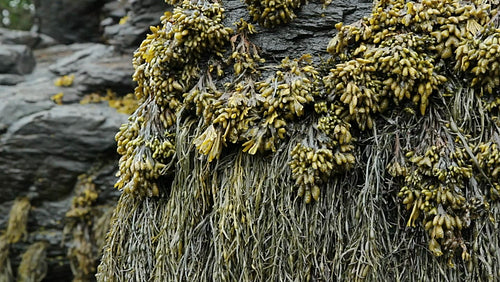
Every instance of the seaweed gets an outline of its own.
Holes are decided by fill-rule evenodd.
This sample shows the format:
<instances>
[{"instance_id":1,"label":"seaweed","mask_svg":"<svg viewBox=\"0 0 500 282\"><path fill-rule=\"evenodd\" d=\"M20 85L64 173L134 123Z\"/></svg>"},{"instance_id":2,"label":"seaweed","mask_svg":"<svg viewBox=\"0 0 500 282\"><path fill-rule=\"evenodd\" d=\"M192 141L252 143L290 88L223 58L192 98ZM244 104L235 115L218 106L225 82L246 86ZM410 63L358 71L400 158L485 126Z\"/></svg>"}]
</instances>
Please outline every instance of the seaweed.
<instances>
[{"instance_id":1,"label":"seaweed","mask_svg":"<svg viewBox=\"0 0 500 282\"><path fill-rule=\"evenodd\" d=\"M47 273L46 250L48 246L48 243L44 241L42 241L31 244L23 254L18 270L17 281L39 282L43 280Z\"/></svg>"},{"instance_id":2,"label":"seaweed","mask_svg":"<svg viewBox=\"0 0 500 282\"><path fill-rule=\"evenodd\" d=\"M347 281L456 280L492 281L500 277L498 242L499 192L498 178L500 171L498 107L500 52L496 52L499 34L496 4L485 1L420 1L387 0L374 2L372 14L351 25L336 24L337 34L325 48L332 56L320 66L314 66L310 55L283 59L280 64L265 63L249 39L254 27L240 19L233 38L214 36L219 47L206 58L184 37L198 38L199 34L184 31L190 15L217 11L213 30L227 30L220 24L223 8L207 1L185 1L178 5L173 16L161 27L154 27L135 55L136 79L140 84L135 93L143 103L117 135L118 151L122 156L117 187L123 191L113 216L97 276L99 281L134 280L200 280ZM223 43L231 43L232 49L223 61ZM218 81L225 66L231 73Z\"/></svg>"},{"instance_id":3,"label":"seaweed","mask_svg":"<svg viewBox=\"0 0 500 282\"><path fill-rule=\"evenodd\" d=\"M30 200L26 197L18 197L14 202L9 213L9 218L5 235L7 240L9 244L18 243L22 238L24 241L27 237L27 229L28 217L31 207Z\"/></svg>"}]
</instances>

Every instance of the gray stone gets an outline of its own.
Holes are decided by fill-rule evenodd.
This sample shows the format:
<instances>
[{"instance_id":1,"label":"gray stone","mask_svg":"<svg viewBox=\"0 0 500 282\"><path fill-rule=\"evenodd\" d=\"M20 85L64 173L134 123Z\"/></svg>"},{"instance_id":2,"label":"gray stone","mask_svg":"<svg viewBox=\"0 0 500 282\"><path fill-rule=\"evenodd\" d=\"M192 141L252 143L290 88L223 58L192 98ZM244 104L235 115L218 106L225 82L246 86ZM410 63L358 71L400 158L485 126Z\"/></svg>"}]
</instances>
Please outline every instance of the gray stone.
<instances>
[{"instance_id":1,"label":"gray stone","mask_svg":"<svg viewBox=\"0 0 500 282\"><path fill-rule=\"evenodd\" d=\"M105 4L103 8L103 13L107 15L110 19L118 20L127 15L127 5L126 1L120 1L114 0L116 1L111 1Z\"/></svg>"},{"instance_id":2,"label":"gray stone","mask_svg":"<svg viewBox=\"0 0 500 282\"><path fill-rule=\"evenodd\" d=\"M131 6L131 10L138 14L145 14L158 8L163 8L167 4L163 3L166 1L146 0L128 0L128 2ZM163 12L163 9L159 11Z\"/></svg>"},{"instance_id":3,"label":"gray stone","mask_svg":"<svg viewBox=\"0 0 500 282\"><path fill-rule=\"evenodd\" d=\"M42 48L54 45L56 44L56 41L48 35L38 33L33 31L13 30L8 29L4 28L0 28L0 43L5 44L14 44L25 45L31 48Z\"/></svg>"},{"instance_id":4,"label":"gray stone","mask_svg":"<svg viewBox=\"0 0 500 282\"><path fill-rule=\"evenodd\" d=\"M3 172L0 176L0 183L5 184L0 195L0 203L5 201L12 200L16 195L31 194L36 198L47 199L59 199L71 191L78 175L88 170L99 155L108 155L113 156L115 145L114 136L120 125L126 121L126 115L119 114L113 109L104 104L94 105L76 105L53 106L46 110L38 111L20 118L11 124L8 129L0 138L0 168Z\"/></svg>"},{"instance_id":5,"label":"gray stone","mask_svg":"<svg viewBox=\"0 0 500 282\"><path fill-rule=\"evenodd\" d=\"M97 91L103 91L110 89L121 94L133 92L134 84L131 78L134 71L132 65L132 59L131 55L118 53L113 46L98 44L86 44L86 47L82 48L71 55L61 59L49 67L52 72L58 75L62 75L75 74L75 79L74 84L79 93L86 94Z\"/></svg>"},{"instance_id":6,"label":"gray stone","mask_svg":"<svg viewBox=\"0 0 500 282\"><path fill-rule=\"evenodd\" d=\"M139 1L129 0L124 6L123 3L117 6L126 11L127 19L124 23L119 23L120 18L113 16L114 22L112 25L108 21L104 27L104 33L103 35L107 42L123 50L131 50L136 49L145 36L149 31L149 26L160 24L160 18L164 12L172 8L163 1Z\"/></svg>"},{"instance_id":7,"label":"gray stone","mask_svg":"<svg viewBox=\"0 0 500 282\"><path fill-rule=\"evenodd\" d=\"M15 44L26 45L32 48L36 46L39 40L39 36L38 34L34 32L17 30L12 30L4 28L0 28L0 43L7 44Z\"/></svg>"},{"instance_id":8,"label":"gray stone","mask_svg":"<svg viewBox=\"0 0 500 282\"><path fill-rule=\"evenodd\" d=\"M278 61L286 57L297 58L306 53L311 53L316 62L322 57L327 56L326 50L326 46L336 32L334 25L339 22L343 22L349 24L360 19L362 16L370 13L372 5L371 3L361 3L367 1L349 1L335 0L330 4L325 7L321 1L310 1L296 11L296 18L290 23L286 25L273 28L264 28L255 23L258 33L250 37L253 43L261 48L261 55L268 60L274 60ZM226 14L225 24L229 26L236 22L241 18L251 22L250 17L246 9L246 5L240 1L229 1L224 3Z\"/></svg>"},{"instance_id":9,"label":"gray stone","mask_svg":"<svg viewBox=\"0 0 500 282\"><path fill-rule=\"evenodd\" d=\"M60 44L60 45L49 46L45 48L34 50L34 52L37 62L37 67L35 70L41 69L48 70L48 67L52 65L58 61L70 56L79 51L87 49L94 45L96 43L73 43L75 44L64 45Z\"/></svg>"},{"instance_id":10,"label":"gray stone","mask_svg":"<svg viewBox=\"0 0 500 282\"><path fill-rule=\"evenodd\" d=\"M35 50L37 48L45 48L56 45L58 43L55 39L48 35L40 33L37 33L38 35L39 40L35 46L34 45Z\"/></svg>"},{"instance_id":11,"label":"gray stone","mask_svg":"<svg viewBox=\"0 0 500 282\"><path fill-rule=\"evenodd\" d=\"M0 94L0 99L3 101L0 105L0 123L7 127L9 127L14 123L24 117L38 112L47 110L54 106L54 105L47 97L46 101L34 102L28 98L26 99L22 98L21 95L5 91Z\"/></svg>"},{"instance_id":12,"label":"gray stone","mask_svg":"<svg viewBox=\"0 0 500 282\"><path fill-rule=\"evenodd\" d=\"M69 64L65 64L63 59L81 51L96 50L106 46L95 47L92 43L55 46L38 50L35 53L40 63L32 74L25 76L25 81L15 86L0 86L0 160L0 167L8 169L0 174L0 185L5 188L0 196L0 210L9 210L4 206L17 195L29 195L40 204L40 213L48 212L44 207L49 203L63 201L58 211L49 211L57 220L61 221L71 200L73 187L77 176L88 171L89 167L101 162L107 162L111 164L95 181L99 187L112 187L115 181L116 159L114 135L121 124L126 121L127 117L104 104L92 105L80 105L77 87L56 87L53 80L59 76L47 69L57 61L62 61L61 66L67 66L66 71L78 71L70 65L75 64L79 67L77 58L84 60L89 56L75 55ZM49 99L58 92L64 92L63 106L57 105ZM58 227L51 225L48 218L44 221L34 224L35 228L62 228L60 222ZM1 213L0 220L0 229L5 226L7 213ZM91 61L103 59L97 56L86 62L91 66ZM104 194L111 198L113 193L108 191ZM130 64L130 55L124 62ZM68 100L67 97L76 97Z\"/></svg>"},{"instance_id":13,"label":"gray stone","mask_svg":"<svg viewBox=\"0 0 500 282\"><path fill-rule=\"evenodd\" d=\"M86 42L90 41L95 42L100 40L101 34L99 27L102 6L106 3L102 0L81 0L77 1L71 0L35 0L36 12L36 16L39 28L39 32L49 35L61 43Z\"/></svg>"},{"instance_id":14,"label":"gray stone","mask_svg":"<svg viewBox=\"0 0 500 282\"><path fill-rule=\"evenodd\" d=\"M119 126L127 120L127 116L119 113L105 104L89 105L76 104L59 106L54 104L43 93L40 97L30 94L23 100L23 93L16 94L0 92L0 99L5 102L0 104L0 123L6 130L0 131L0 183L2 190L0 197L0 229L5 229L9 210L14 198L20 195L29 195L33 206L29 216L28 229L29 235L27 241L11 245L11 260L14 270L19 264L21 255L31 243L43 240L50 244L47 251L48 261L47 281L68 281L71 271L66 255L69 242L63 243L63 231L66 213L71 207L76 180L78 176L91 170L96 171L94 181L99 191L106 190L100 196L100 203L111 202L119 192L111 188L116 180L114 174L117 169L114 135L117 131ZM28 84L22 89L29 89Z\"/></svg>"},{"instance_id":15,"label":"gray stone","mask_svg":"<svg viewBox=\"0 0 500 282\"><path fill-rule=\"evenodd\" d=\"M14 74L0 74L0 85L15 85L19 83L24 81L24 77L22 75Z\"/></svg>"},{"instance_id":16,"label":"gray stone","mask_svg":"<svg viewBox=\"0 0 500 282\"><path fill-rule=\"evenodd\" d=\"M101 44L87 43L82 43L76 44L69 45L67 51L72 54L66 54L66 56L57 59L57 61L48 68L57 75L64 75L77 72L81 65L90 62L95 62L99 60L104 57L109 56L113 51L113 47L108 45Z\"/></svg>"},{"instance_id":17,"label":"gray stone","mask_svg":"<svg viewBox=\"0 0 500 282\"><path fill-rule=\"evenodd\" d=\"M101 27L107 28L105 27L110 26L114 24L115 22L112 17L108 17L104 19L100 22Z\"/></svg>"},{"instance_id":18,"label":"gray stone","mask_svg":"<svg viewBox=\"0 0 500 282\"><path fill-rule=\"evenodd\" d=\"M32 72L36 64L36 62L32 52L30 48L24 45L0 45L0 73L26 74Z\"/></svg>"},{"instance_id":19,"label":"gray stone","mask_svg":"<svg viewBox=\"0 0 500 282\"><path fill-rule=\"evenodd\" d=\"M107 89L111 89L120 94L125 94L133 92L135 85L131 78L133 73L133 68L130 60L130 56L121 56L117 57L105 58L96 63L92 64L91 63L82 65L82 68L77 73L77 81L79 84L77 88L81 93L89 93L92 91L104 91Z\"/></svg>"},{"instance_id":20,"label":"gray stone","mask_svg":"<svg viewBox=\"0 0 500 282\"><path fill-rule=\"evenodd\" d=\"M6 46L16 46L17 54L27 52L26 61L37 65L31 73L16 71L0 76L0 157L0 188L0 230L5 229L9 209L15 196L27 195L32 199L33 207L30 213L28 241L13 245L11 256L14 271L19 263L20 256L30 243L45 239L50 245L47 251L49 270L45 281L67 281L71 279L71 271L66 257L67 245L61 244L65 215L71 205L77 176L96 170L94 182L99 190L99 203L112 203L120 192L113 188L118 161L114 137L120 125L127 121L127 116L119 113L105 104L79 105L82 95L110 89L120 94L132 92L135 84L132 80L132 51L137 48L148 32L151 25L158 25L160 16L171 7L160 0L118 0L114 1L94 0L71 1L67 0L36 0L40 33L0 31L0 68L19 70L18 56L14 61L13 54L3 50L13 50ZM310 52L317 61L321 56L326 57L326 46L335 32L334 25L338 22L352 23L370 12L371 4L364 1L347 1L335 0L323 9L321 0L310 1L297 11L297 18L289 25L271 29L263 28L256 24L259 33L251 36L251 41L261 48L261 53L269 63L277 62L287 56L295 58ZM226 12L225 24L230 27L241 18L251 22L246 6L242 1L223 1ZM58 76L75 74L73 85L69 87L58 87L53 84ZM57 105L49 98L60 92L64 93L62 105ZM87 43L101 40L101 29L108 44ZM63 43L84 42L66 45L54 45L54 38ZM124 15L130 16L124 24L117 24ZM32 53L29 47L36 48Z\"/></svg>"},{"instance_id":21,"label":"gray stone","mask_svg":"<svg viewBox=\"0 0 500 282\"><path fill-rule=\"evenodd\" d=\"M149 25L147 26L143 25L139 26L134 25L130 23L123 24L115 24L104 27L104 35L108 43L116 46L123 50L128 49L133 49L132 45L133 46L138 46L142 39L149 29Z\"/></svg>"}]
</instances>

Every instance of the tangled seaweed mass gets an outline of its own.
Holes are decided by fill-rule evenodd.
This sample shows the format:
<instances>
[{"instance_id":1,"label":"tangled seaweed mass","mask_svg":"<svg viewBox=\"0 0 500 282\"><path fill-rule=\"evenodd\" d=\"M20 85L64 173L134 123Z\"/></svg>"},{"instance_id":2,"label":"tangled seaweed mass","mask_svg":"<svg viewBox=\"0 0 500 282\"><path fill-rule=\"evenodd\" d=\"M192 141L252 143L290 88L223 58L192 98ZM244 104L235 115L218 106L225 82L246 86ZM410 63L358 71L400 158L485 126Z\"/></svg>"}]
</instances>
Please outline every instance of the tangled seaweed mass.
<instances>
[{"instance_id":1,"label":"tangled seaweed mass","mask_svg":"<svg viewBox=\"0 0 500 282\"><path fill-rule=\"evenodd\" d=\"M390 277L408 278L420 274L438 281L450 278L493 280L500 278L499 229L500 170L499 137L500 36L497 5L494 1L381 0L374 3L372 14L351 25L335 24L338 34L325 46L330 58L318 66L310 55L283 59L279 65L267 64L250 38L259 30L241 18L234 31L224 25L222 3L205 1L183 1L162 17L162 26L153 28L134 56L136 95L142 103L116 136L121 156L118 186L123 192L100 268L100 279L112 276L120 264L112 251L121 253L133 243L124 237L132 232L126 225L129 219L122 217L127 204L133 206L135 220L154 209L160 210L158 221L140 235L157 241L145 243L151 254L140 254L145 261L122 263L160 276L214 279L254 279L274 277L281 279L369 279L384 281ZM305 1L245 1L251 18L263 27L276 27L292 21ZM416 273L405 272L404 258L415 262ZM199 266L210 257L219 265L208 268ZM448 271L439 270L443 261L448 264ZM264 215L260 210L264 205L270 211ZM289 255L282 253L281 248L291 250ZM425 241L427 248L417 246Z\"/></svg>"}]
</instances>

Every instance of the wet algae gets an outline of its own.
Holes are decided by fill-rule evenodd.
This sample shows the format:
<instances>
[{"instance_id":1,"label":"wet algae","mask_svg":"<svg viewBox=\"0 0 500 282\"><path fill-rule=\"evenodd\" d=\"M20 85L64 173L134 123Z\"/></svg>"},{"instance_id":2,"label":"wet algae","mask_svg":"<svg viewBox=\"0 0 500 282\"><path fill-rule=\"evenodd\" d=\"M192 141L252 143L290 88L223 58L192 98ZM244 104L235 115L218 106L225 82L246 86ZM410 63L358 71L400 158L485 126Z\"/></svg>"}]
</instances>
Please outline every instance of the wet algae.
<instances>
[{"instance_id":1,"label":"wet algae","mask_svg":"<svg viewBox=\"0 0 500 282\"><path fill-rule=\"evenodd\" d=\"M294 19L293 13L307 3L300 1L246 1L250 16L260 27L241 19L230 28L225 26L223 1L175 1L176 8L162 17L162 25L154 27L134 55L136 94L142 103L117 133L118 151L121 155L117 186L123 192L114 213L97 276L99 281L148 280L229 281L284 281L291 280L358 281L428 280L437 281L494 281L500 278L499 211L500 171L498 106L500 59L497 3L493 1L382 0L374 2L372 14L351 25L336 24L337 34L325 48L330 56L318 64L308 53L284 59L279 63L268 63L251 40L258 28L278 28Z\"/></svg>"}]
</instances>

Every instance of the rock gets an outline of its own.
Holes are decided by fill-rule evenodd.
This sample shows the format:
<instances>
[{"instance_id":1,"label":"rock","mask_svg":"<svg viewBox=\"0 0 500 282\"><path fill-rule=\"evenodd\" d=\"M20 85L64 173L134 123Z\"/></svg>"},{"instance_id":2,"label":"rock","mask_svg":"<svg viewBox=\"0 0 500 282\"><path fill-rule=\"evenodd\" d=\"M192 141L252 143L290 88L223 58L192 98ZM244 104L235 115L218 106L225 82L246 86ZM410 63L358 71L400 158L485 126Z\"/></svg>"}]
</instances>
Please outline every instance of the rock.
<instances>
[{"instance_id":1,"label":"rock","mask_svg":"<svg viewBox=\"0 0 500 282\"><path fill-rule=\"evenodd\" d=\"M40 33L38 35L40 40L36 46L33 47L36 48L44 48L56 45L57 43L57 41L53 38L48 35Z\"/></svg>"},{"instance_id":2,"label":"rock","mask_svg":"<svg viewBox=\"0 0 500 282\"><path fill-rule=\"evenodd\" d=\"M50 243L47 251L48 273L45 281L67 281L71 274L67 254L69 237L63 245L63 229L66 223L66 213L70 208L75 192L75 184L78 176L87 173L92 173L94 182L100 193L98 201L100 205L113 203L119 192L111 188L116 180L117 162L116 146L114 136L120 125L127 120L127 115L118 113L115 109L108 107L107 103L84 105L79 104L83 91L98 91L98 89L110 88L117 93L121 85L127 84L127 92L132 90L131 76L132 72L131 55L116 53L113 47L100 44L86 43L84 44L58 45L35 50L33 53L38 63L33 72L24 76L11 74L0 74L0 79L12 84L17 80L17 84L12 86L0 85L0 169L8 169L0 175L0 185L5 188L0 195L0 230L5 229L11 204L14 198L20 195L28 195L33 203L33 208L30 213L27 241L12 245L10 258L15 274L21 256L30 244L42 240ZM69 87L56 87L53 82L64 72L72 72L80 79ZM50 99L57 93L63 93L62 105L57 105Z\"/></svg>"},{"instance_id":3,"label":"rock","mask_svg":"<svg viewBox=\"0 0 500 282\"><path fill-rule=\"evenodd\" d=\"M35 0L36 12L36 16L39 27L39 32L49 35L61 43L88 42L95 42L100 40L101 34L99 26L101 13L101 9L104 4L104 0L82 0L78 1L68 0Z\"/></svg>"},{"instance_id":4,"label":"rock","mask_svg":"<svg viewBox=\"0 0 500 282\"><path fill-rule=\"evenodd\" d=\"M24 81L24 77L22 75L14 74L0 74L0 85L15 85L19 83Z\"/></svg>"},{"instance_id":5,"label":"rock","mask_svg":"<svg viewBox=\"0 0 500 282\"><path fill-rule=\"evenodd\" d=\"M85 45L78 44L75 48L80 49L69 56L61 59L49 67L52 72L60 76L71 74L75 74L75 79L74 84L80 94L86 94L97 91L104 91L109 88L120 94L124 94L132 92L135 85L131 78L134 71L132 65L130 55L118 53L113 46L86 43Z\"/></svg>"},{"instance_id":6,"label":"rock","mask_svg":"<svg viewBox=\"0 0 500 282\"><path fill-rule=\"evenodd\" d=\"M0 43L5 44L14 44L25 45L31 48L42 48L54 45L56 44L56 41L48 35L38 33L31 31L13 30L2 28L0 28Z\"/></svg>"},{"instance_id":7,"label":"rock","mask_svg":"<svg viewBox=\"0 0 500 282\"><path fill-rule=\"evenodd\" d=\"M45 103L47 109L36 111L31 107L32 113L24 116L13 122L0 139L0 150L2 157L0 161L0 169L4 172L0 177L0 183L10 183L9 187L4 187L0 196L0 202L11 200L17 195L30 193L41 199L60 199L70 193L78 175L88 170L99 155L114 155L114 134L122 123L126 121L126 116L105 105L79 105L49 106Z\"/></svg>"},{"instance_id":8,"label":"rock","mask_svg":"<svg viewBox=\"0 0 500 282\"><path fill-rule=\"evenodd\" d=\"M54 106L55 104L51 99L55 94L62 93L64 94L64 98L75 97L74 103L80 100L78 98L79 91L73 87L58 87L54 85L54 80L58 77L46 69L42 69L36 68L31 74L23 76L25 80L14 87L9 87L5 86L1 88L0 97L4 96L0 107L4 112L5 114L0 115L0 122L7 120L14 121L18 118L27 115L25 114L31 110L23 107L30 107L37 108L41 105L46 106L44 105ZM23 108L15 110L17 106L22 106ZM8 115L7 114L11 113L11 110L16 112L12 114Z\"/></svg>"},{"instance_id":9,"label":"rock","mask_svg":"<svg viewBox=\"0 0 500 282\"><path fill-rule=\"evenodd\" d=\"M119 57L114 57L104 58L96 63L90 63L82 65L82 68L76 73L77 81L79 84L77 88L81 93L90 93L93 91L104 91L107 89L111 89L120 94L132 93L135 85L131 78L133 73L133 69L131 61L127 60L130 56L123 56Z\"/></svg>"},{"instance_id":10,"label":"rock","mask_svg":"<svg viewBox=\"0 0 500 282\"><path fill-rule=\"evenodd\" d=\"M339 22L344 22L348 24L360 19L364 15L371 13L372 4L355 1L349 1L335 0L325 7L321 1L311 1L304 5L296 12L297 18L287 25L269 29L260 26L255 23L258 33L251 36L251 41L261 48L262 55L267 59L280 60L285 57L296 58L306 53L312 54L315 60L319 60L319 56L326 56L326 46L336 32L334 25ZM223 4L227 12L225 21L226 25L230 26L241 18L251 22L251 20L246 9L246 5L240 1L228 1Z\"/></svg>"},{"instance_id":11,"label":"rock","mask_svg":"<svg viewBox=\"0 0 500 282\"><path fill-rule=\"evenodd\" d=\"M39 35L34 32L17 30L11 30L4 28L0 28L0 42L4 44L13 44L26 45L32 48L37 45L37 44L39 40L38 36Z\"/></svg>"},{"instance_id":12,"label":"rock","mask_svg":"<svg viewBox=\"0 0 500 282\"><path fill-rule=\"evenodd\" d=\"M147 32L149 28L149 25L137 23L131 21L130 23L109 25L104 28L104 35L108 43L116 46L124 50L128 49L132 49L132 46L137 46L143 40L141 40ZM148 21L153 19L151 18L145 20Z\"/></svg>"},{"instance_id":13,"label":"rock","mask_svg":"<svg viewBox=\"0 0 500 282\"><path fill-rule=\"evenodd\" d=\"M0 99L7 102L0 107L2 114L1 125L10 125L0 136L0 169L4 170L0 177L0 182L3 188L0 197L0 229L5 228L9 206L17 195L29 195L34 206L29 215L29 235L26 243L19 243L11 246L12 265L15 271L20 262L19 257L31 243L42 240L49 242L48 253L48 281L65 281L72 275L66 255L69 242L62 245L66 214L71 205L74 194L74 188L78 176L96 169L94 181L99 191L106 190L100 197L102 203L111 202L117 195L118 191L111 189L115 181L114 173L117 169L114 135L120 125L126 121L127 116L119 113L105 104L91 105L56 105L49 100L44 101L31 99L24 100L20 97L8 99L0 95Z\"/></svg>"},{"instance_id":14,"label":"rock","mask_svg":"<svg viewBox=\"0 0 500 282\"><path fill-rule=\"evenodd\" d=\"M149 26L160 24L160 18L163 13L171 8L163 1L139 1L129 0L124 6L120 6L120 12L126 12L126 14L118 13L112 13L112 18L108 18L106 22L100 24L104 25L104 37L108 43L118 47L122 50L135 50L145 37L145 36L149 31ZM123 15L122 17L118 18L119 15Z\"/></svg>"},{"instance_id":15,"label":"rock","mask_svg":"<svg viewBox=\"0 0 500 282\"><path fill-rule=\"evenodd\" d=\"M95 43L73 43L75 44L63 45L62 44L58 45L50 46L46 48L42 48L34 51L35 56L37 61L37 67L35 71L41 69L48 72L48 67L56 63L57 61L62 60L67 57L71 56L75 53L82 50L87 49Z\"/></svg>"},{"instance_id":16,"label":"rock","mask_svg":"<svg viewBox=\"0 0 500 282\"><path fill-rule=\"evenodd\" d=\"M127 14L127 2L125 1L121 1L115 0L117 1L111 1L105 4L103 8L103 13L107 15L107 19L117 22Z\"/></svg>"},{"instance_id":17,"label":"rock","mask_svg":"<svg viewBox=\"0 0 500 282\"><path fill-rule=\"evenodd\" d=\"M88 43L82 43L78 44L73 44L68 46L67 50L70 54L60 58L53 64L48 67L54 73L58 75L64 75L77 72L83 64L90 62L97 62L101 59L112 55L114 49L113 46L106 45L102 44Z\"/></svg>"},{"instance_id":18,"label":"rock","mask_svg":"<svg viewBox=\"0 0 500 282\"><path fill-rule=\"evenodd\" d=\"M0 73L26 74L32 72L35 66L36 62L34 58L33 54L30 48L24 45L0 45Z\"/></svg>"}]
</instances>

